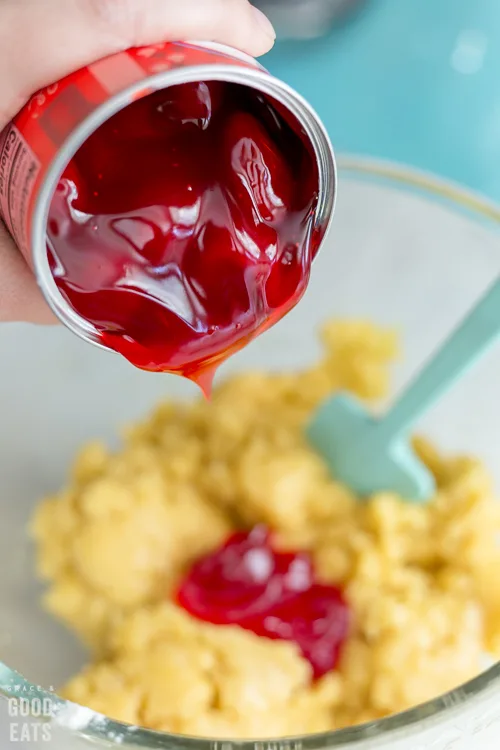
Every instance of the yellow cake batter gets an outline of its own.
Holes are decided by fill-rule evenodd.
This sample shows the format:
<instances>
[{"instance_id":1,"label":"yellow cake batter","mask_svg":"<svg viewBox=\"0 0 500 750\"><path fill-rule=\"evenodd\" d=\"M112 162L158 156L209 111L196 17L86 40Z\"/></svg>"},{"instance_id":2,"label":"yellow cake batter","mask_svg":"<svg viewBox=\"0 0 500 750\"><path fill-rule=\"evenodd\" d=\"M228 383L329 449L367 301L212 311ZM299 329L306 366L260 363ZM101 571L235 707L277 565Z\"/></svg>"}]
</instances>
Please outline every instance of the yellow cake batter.
<instances>
[{"instance_id":1,"label":"yellow cake batter","mask_svg":"<svg viewBox=\"0 0 500 750\"><path fill-rule=\"evenodd\" d=\"M438 492L428 505L412 505L387 492L362 503L330 477L325 466L307 445L301 431L315 407L330 393L344 388L371 401L387 394L389 366L397 352L396 335L366 322L328 323L322 334L324 357L316 367L293 374L248 373L231 378L215 391L212 402L165 403L150 418L128 430L122 448L113 454L102 444L89 444L78 456L66 488L40 505L33 522L40 574L48 583L45 606L90 646L92 662L61 691L68 698L114 718L156 729L209 737L269 737L334 729L386 716L439 695L481 672L484 651L500 656L500 562L497 539L500 528L500 507L493 495L490 477L480 462L468 457L445 458L421 440L415 446L436 477ZM354 619L338 670L312 684L309 665L292 644L264 639L234 626L214 626L195 620L170 601L171 592L189 565L201 555L219 546L235 528L248 528L262 521L272 527L282 548L311 551L321 580L342 586Z\"/></svg>"}]
</instances>

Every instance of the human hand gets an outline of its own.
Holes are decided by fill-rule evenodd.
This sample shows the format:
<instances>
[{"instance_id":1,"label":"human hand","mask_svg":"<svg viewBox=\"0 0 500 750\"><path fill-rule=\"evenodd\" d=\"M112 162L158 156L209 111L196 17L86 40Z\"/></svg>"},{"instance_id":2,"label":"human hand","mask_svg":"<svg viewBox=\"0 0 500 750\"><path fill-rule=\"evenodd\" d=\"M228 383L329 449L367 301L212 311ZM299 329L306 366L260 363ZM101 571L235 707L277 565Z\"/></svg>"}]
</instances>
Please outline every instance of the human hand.
<instances>
[{"instance_id":1,"label":"human hand","mask_svg":"<svg viewBox=\"0 0 500 750\"><path fill-rule=\"evenodd\" d=\"M274 38L272 27L265 17L246 0L0 0L0 132L36 90L95 60L127 48L170 40L196 39L226 43L256 57L272 48ZM51 324L55 319L38 288L31 272L0 220L0 321L26 321Z\"/></svg>"}]
</instances>

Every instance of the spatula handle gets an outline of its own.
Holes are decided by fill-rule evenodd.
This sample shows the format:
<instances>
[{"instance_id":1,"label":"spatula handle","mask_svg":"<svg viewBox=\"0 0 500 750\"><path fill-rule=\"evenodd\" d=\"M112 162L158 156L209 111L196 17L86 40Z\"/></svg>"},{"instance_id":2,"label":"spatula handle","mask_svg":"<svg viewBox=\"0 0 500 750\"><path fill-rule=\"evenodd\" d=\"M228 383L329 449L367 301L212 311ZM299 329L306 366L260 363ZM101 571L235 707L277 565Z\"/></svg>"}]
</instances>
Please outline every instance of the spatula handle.
<instances>
[{"instance_id":1,"label":"spatula handle","mask_svg":"<svg viewBox=\"0 0 500 750\"><path fill-rule=\"evenodd\" d=\"M500 332L500 278L498 278L463 321L410 385L400 399L380 422L377 431L377 440L388 442L406 432L412 427L414 422L462 375L469 369L496 339Z\"/></svg>"}]
</instances>

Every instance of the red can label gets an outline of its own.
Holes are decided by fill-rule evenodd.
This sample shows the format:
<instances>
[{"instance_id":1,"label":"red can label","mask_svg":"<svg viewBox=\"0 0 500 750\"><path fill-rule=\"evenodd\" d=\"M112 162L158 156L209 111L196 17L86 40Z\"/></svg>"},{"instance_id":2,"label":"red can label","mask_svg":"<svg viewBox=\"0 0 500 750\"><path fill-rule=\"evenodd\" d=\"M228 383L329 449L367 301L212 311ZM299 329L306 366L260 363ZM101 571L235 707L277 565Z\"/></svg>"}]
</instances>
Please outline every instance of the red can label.
<instances>
[{"instance_id":1,"label":"red can label","mask_svg":"<svg viewBox=\"0 0 500 750\"><path fill-rule=\"evenodd\" d=\"M34 185L37 180L41 167L40 162L21 133L15 125L11 124L2 134L0 168L0 211L5 223L16 243L20 247L26 248L29 244L29 238L27 234L28 222L27 223L28 211Z\"/></svg>"},{"instance_id":2,"label":"red can label","mask_svg":"<svg viewBox=\"0 0 500 750\"><path fill-rule=\"evenodd\" d=\"M54 158L70 134L103 103L130 86L144 81L145 85L133 98L151 93L146 81L153 75L177 68L211 64L221 64L252 68L259 67L257 62L237 52L224 51L217 46L202 46L176 42L131 49L98 61L41 90L32 96L28 103L0 135L0 215L27 261L31 264L31 221L39 189Z\"/></svg>"}]
</instances>

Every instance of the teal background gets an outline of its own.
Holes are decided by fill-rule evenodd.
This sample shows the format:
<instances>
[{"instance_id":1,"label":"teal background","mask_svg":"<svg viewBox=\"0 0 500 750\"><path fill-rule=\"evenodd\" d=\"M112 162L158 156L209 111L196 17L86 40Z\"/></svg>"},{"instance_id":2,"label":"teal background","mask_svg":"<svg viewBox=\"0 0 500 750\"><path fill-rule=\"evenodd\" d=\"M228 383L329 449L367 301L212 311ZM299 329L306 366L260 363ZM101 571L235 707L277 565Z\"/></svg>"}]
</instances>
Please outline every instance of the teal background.
<instances>
[{"instance_id":1,"label":"teal background","mask_svg":"<svg viewBox=\"0 0 500 750\"><path fill-rule=\"evenodd\" d=\"M277 42L275 49L262 60L270 71L292 85L310 101L325 122L337 153L359 154L393 160L436 173L500 201L500 0L368 0L365 8L325 38L309 42Z\"/></svg>"}]
</instances>

